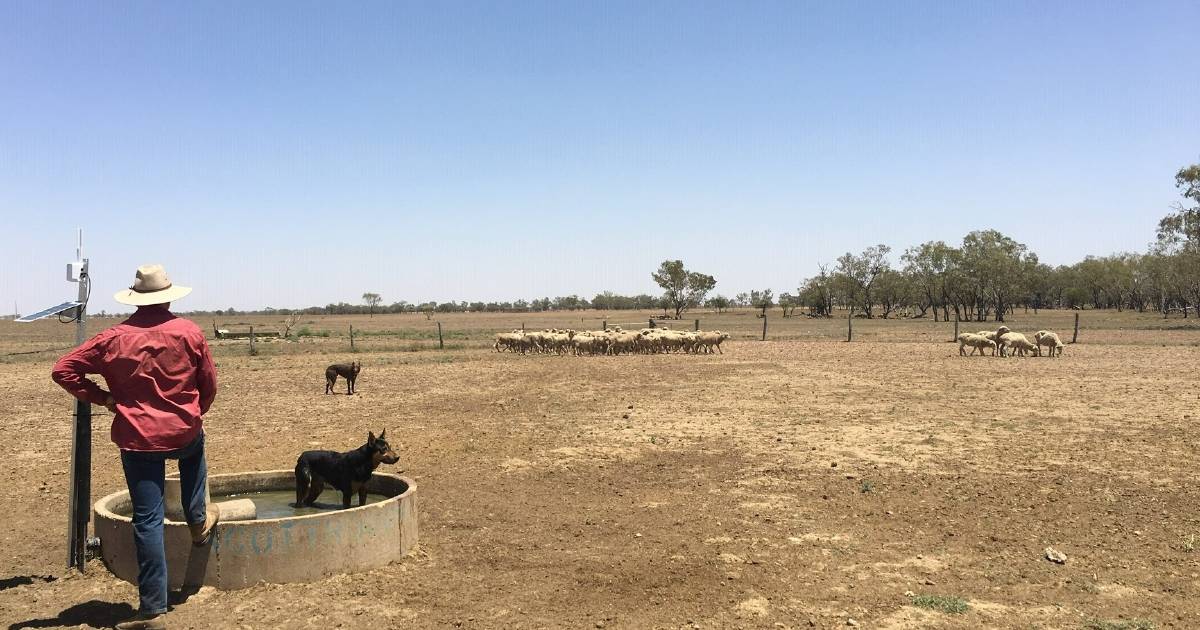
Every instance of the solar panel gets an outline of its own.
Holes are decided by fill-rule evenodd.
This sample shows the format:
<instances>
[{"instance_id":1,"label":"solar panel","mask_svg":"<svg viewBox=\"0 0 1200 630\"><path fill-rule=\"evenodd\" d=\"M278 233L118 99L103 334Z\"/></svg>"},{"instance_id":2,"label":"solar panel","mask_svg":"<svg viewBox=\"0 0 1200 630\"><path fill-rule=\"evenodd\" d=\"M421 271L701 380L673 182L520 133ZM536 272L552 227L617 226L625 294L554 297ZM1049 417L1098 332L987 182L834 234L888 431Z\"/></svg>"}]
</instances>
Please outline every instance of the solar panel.
<instances>
[{"instance_id":1,"label":"solar panel","mask_svg":"<svg viewBox=\"0 0 1200 630\"><path fill-rule=\"evenodd\" d=\"M78 301L69 301L37 312L32 314L23 316L15 320L17 322L27 323L59 314L63 312L81 305L82 303Z\"/></svg>"}]
</instances>

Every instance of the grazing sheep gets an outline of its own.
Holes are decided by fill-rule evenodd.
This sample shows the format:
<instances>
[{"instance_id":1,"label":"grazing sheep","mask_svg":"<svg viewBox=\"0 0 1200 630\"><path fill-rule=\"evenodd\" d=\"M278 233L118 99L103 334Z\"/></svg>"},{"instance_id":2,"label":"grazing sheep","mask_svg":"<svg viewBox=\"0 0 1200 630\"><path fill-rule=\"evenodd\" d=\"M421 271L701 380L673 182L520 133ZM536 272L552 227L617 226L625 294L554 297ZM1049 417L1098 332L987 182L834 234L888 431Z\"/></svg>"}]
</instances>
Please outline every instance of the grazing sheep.
<instances>
[{"instance_id":1,"label":"grazing sheep","mask_svg":"<svg viewBox=\"0 0 1200 630\"><path fill-rule=\"evenodd\" d=\"M973 348L970 354L974 355L977 350L980 356L984 356L984 350L988 348L992 348L992 355L995 356L996 347L996 343L982 334L962 333L957 338L960 344L959 352L961 356L968 356L964 348L968 346Z\"/></svg>"},{"instance_id":2,"label":"grazing sheep","mask_svg":"<svg viewBox=\"0 0 1200 630\"><path fill-rule=\"evenodd\" d=\"M1063 343L1057 334L1051 331L1044 331L1039 331L1034 334L1034 341L1040 347L1045 345L1048 349L1048 357L1052 357L1061 356L1063 348Z\"/></svg>"},{"instance_id":3,"label":"grazing sheep","mask_svg":"<svg viewBox=\"0 0 1200 630\"><path fill-rule=\"evenodd\" d=\"M1031 342L1021 333L1006 332L1000 336L999 348L1001 356L1005 356L1006 349L1011 348L1014 352L1011 356L1025 356L1027 352L1032 352L1035 357L1040 354L1039 347Z\"/></svg>"}]
</instances>

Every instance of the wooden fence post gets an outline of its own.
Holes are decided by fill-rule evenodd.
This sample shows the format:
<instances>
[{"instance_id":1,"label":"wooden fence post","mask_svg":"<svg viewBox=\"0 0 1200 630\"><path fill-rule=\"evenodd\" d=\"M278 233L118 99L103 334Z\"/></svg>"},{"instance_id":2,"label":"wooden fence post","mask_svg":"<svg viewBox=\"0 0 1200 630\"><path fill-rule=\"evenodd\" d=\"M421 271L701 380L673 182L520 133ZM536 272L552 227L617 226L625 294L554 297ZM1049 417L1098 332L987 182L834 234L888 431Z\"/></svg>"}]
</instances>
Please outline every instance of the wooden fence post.
<instances>
[{"instance_id":1,"label":"wooden fence post","mask_svg":"<svg viewBox=\"0 0 1200 630\"><path fill-rule=\"evenodd\" d=\"M655 326L653 318L650 318L649 320L648 327L650 328L654 328Z\"/></svg>"},{"instance_id":2,"label":"wooden fence post","mask_svg":"<svg viewBox=\"0 0 1200 630\"><path fill-rule=\"evenodd\" d=\"M351 323L349 327L349 332L350 346L353 351L355 349L353 325Z\"/></svg>"},{"instance_id":3,"label":"wooden fence post","mask_svg":"<svg viewBox=\"0 0 1200 630\"><path fill-rule=\"evenodd\" d=\"M763 321L762 341L766 341L767 329L767 318L764 312Z\"/></svg>"},{"instance_id":4,"label":"wooden fence post","mask_svg":"<svg viewBox=\"0 0 1200 630\"><path fill-rule=\"evenodd\" d=\"M251 325L249 330L250 336L250 354L252 355L256 354L256 345L255 340L254 329Z\"/></svg>"},{"instance_id":5,"label":"wooden fence post","mask_svg":"<svg viewBox=\"0 0 1200 630\"><path fill-rule=\"evenodd\" d=\"M441 321L437 322L438 331L439 345L439 349L444 349L444 345Z\"/></svg>"},{"instance_id":6,"label":"wooden fence post","mask_svg":"<svg viewBox=\"0 0 1200 630\"><path fill-rule=\"evenodd\" d=\"M956 312L956 318L954 324L954 337L951 341L957 340L959 336L959 330L960 324L959 319Z\"/></svg>"},{"instance_id":7,"label":"wooden fence post","mask_svg":"<svg viewBox=\"0 0 1200 630\"><path fill-rule=\"evenodd\" d=\"M699 319L695 319L694 330L699 332L700 328L700 321Z\"/></svg>"},{"instance_id":8,"label":"wooden fence post","mask_svg":"<svg viewBox=\"0 0 1200 630\"><path fill-rule=\"evenodd\" d=\"M847 342L852 341L852 330L853 312L852 310L848 313L847 320L848 324L847 337Z\"/></svg>"},{"instance_id":9,"label":"wooden fence post","mask_svg":"<svg viewBox=\"0 0 1200 630\"><path fill-rule=\"evenodd\" d=\"M1072 339L1071 343L1075 344L1077 341L1079 329L1079 321L1080 317L1079 313L1075 313L1074 324L1074 330Z\"/></svg>"},{"instance_id":10,"label":"wooden fence post","mask_svg":"<svg viewBox=\"0 0 1200 630\"><path fill-rule=\"evenodd\" d=\"M608 328L606 320L602 320L602 330L608 331L607 330Z\"/></svg>"}]
</instances>

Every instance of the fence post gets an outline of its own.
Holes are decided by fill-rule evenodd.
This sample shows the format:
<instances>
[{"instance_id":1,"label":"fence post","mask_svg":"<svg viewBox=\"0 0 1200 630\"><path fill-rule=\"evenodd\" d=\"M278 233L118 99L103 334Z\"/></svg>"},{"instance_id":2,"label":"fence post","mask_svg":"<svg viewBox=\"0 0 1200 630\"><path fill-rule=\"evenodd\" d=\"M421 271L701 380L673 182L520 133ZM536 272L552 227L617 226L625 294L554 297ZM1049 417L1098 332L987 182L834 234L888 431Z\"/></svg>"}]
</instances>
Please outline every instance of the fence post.
<instances>
[{"instance_id":1,"label":"fence post","mask_svg":"<svg viewBox=\"0 0 1200 630\"><path fill-rule=\"evenodd\" d=\"M353 351L355 347L354 338L354 331L353 326L351 323L349 327L349 332L350 346Z\"/></svg>"},{"instance_id":2,"label":"fence post","mask_svg":"<svg viewBox=\"0 0 1200 630\"><path fill-rule=\"evenodd\" d=\"M764 312L763 321L762 341L766 341L767 329L767 318Z\"/></svg>"},{"instance_id":3,"label":"fence post","mask_svg":"<svg viewBox=\"0 0 1200 630\"><path fill-rule=\"evenodd\" d=\"M700 321L699 319L695 319L695 323L694 330L699 332L700 328Z\"/></svg>"},{"instance_id":4,"label":"fence post","mask_svg":"<svg viewBox=\"0 0 1200 630\"><path fill-rule=\"evenodd\" d=\"M438 331L439 345L439 349L444 349L444 345L441 321L437 322Z\"/></svg>"},{"instance_id":5,"label":"fence post","mask_svg":"<svg viewBox=\"0 0 1200 630\"><path fill-rule=\"evenodd\" d=\"M953 341L957 340L959 336L959 328L960 324L959 319L956 312L956 318L954 324L954 338L951 340Z\"/></svg>"},{"instance_id":6,"label":"fence post","mask_svg":"<svg viewBox=\"0 0 1200 630\"><path fill-rule=\"evenodd\" d=\"M608 328L606 320L602 320L602 330L608 331L607 330Z\"/></svg>"},{"instance_id":7,"label":"fence post","mask_svg":"<svg viewBox=\"0 0 1200 630\"><path fill-rule=\"evenodd\" d=\"M848 325L847 336L847 342L852 341L852 330L853 312L852 310L848 312L847 321Z\"/></svg>"},{"instance_id":8,"label":"fence post","mask_svg":"<svg viewBox=\"0 0 1200 630\"><path fill-rule=\"evenodd\" d=\"M1074 330L1072 339L1071 343L1075 344L1077 341L1079 329L1079 321L1080 317L1078 312L1076 312L1074 320Z\"/></svg>"},{"instance_id":9,"label":"fence post","mask_svg":"<svg viewBox=\"0 0 1200 630\"><path fill-rule=\"evenodd\" d=\"M250 336L250 354L253 355L256 353L256 348L254 330L253 326L250 326L249 330Z\"/></svg>"},{"instance_id":10,"label":"fence post","mask_svg":"<svg viewBox=\"0 0 1200 630\"><path fill-rule=\"evenodd\" d=\"M653 318L650 318L648 327L650 328L654 328L655 326Z\"/></svg>"},{"instance_id":11,"label":"fence post","mask_svg":"<svg viewBox=\"0 0 1200 630\"><path fill-rule=\"evenodd\" d=\"M525 330L525 324L523 321L521 324L521 329L523 333Z\"/></svg>"}]
</instances>

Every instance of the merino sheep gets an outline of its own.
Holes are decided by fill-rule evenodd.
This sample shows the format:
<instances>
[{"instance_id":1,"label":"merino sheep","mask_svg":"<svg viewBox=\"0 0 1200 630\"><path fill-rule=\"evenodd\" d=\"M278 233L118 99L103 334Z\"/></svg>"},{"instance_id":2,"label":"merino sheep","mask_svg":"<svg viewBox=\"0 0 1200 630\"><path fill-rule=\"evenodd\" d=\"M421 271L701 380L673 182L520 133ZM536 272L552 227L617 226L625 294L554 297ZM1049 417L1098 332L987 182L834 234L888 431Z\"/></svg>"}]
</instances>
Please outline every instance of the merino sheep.
<instances>
[{"instance_id":1,"label":"merino sheep","mask_svg":"<svg viewBox=\"0 0 1200 630\"><path fill-rule=\"evenodd\" d=\"M1063 343L1057 334L1051 331L1040 330L1034 334L1034 340L1038 347L1045 346L1048 348L1047 353L1049 357L1061 356L1063 349Z\"/></svg>"},{"instance_id":2,"label":"merino sheep","mask_svg":"<svg viewBox=\"0 0 1200 630\"><path fill-rule=\"evenodd\" d=\"M981 336L990 340L994 343L998 341L999 335L996 331L980 331L975 335Z\"/></svg>"},{"instance_id":3,"label":"merino sheep","mask_svg":"<svg viewBox=\"0 0 1200 630\"><path fill-rule=\"evenodd\" d=\"M1000 336L1000 340L998 344L1001 356L1005 356L1006 349L1012 348L1013 354L1008 356L1025 356L1027 352L1032 352L1034 356L1038 356L1040 352L1038 346L1032 343L1021 333L1006 332Z\"/></svg>"},{"instance_id":4,"label":"merino sheep","mask_svg":"<svg viewBox=\"0 0 1200 630\"><path fill-rule=\"evenodd\" d=\"M705 353L722 353L721 344L731 336L718 330L710 332L673 330L663 326L632 331L626 331L615 325L603 330L587 331L563 330L551 328L540 331L515 330L510 333L500 333L495 336L493 349L498 352L505 351L527 353L590 355L602 355L676 353L696 354Z\"/></svg>"},{"instance_id":5,"label":"merino sheep","mask_svg":"<svg viewBox=\"0 0 1200 630\"><path fill-rule=\"evenodd\" d=\"M996 343L992 340L981 334L963 333L958 336L960 356L968 356L964 348L968 346L973 348L970 354L974 355L977 350L980 356L984 356L984 350L988 348L992 348L992 355L995 356L996 347Z\"/></svg>"},{"instance_id":6,"label":"merino sheep","mask_svg":"<svg viewBox=\"0 0 1200 630\"><path fill-rule=\"evenodd\" d=\"M515 352L518 347L521 343L523 339L523 332L516 330L511 333L501 333L496 335L496 339L494 345L494 349L500 353L502 349L506 349L511 352Z\"/></svg>"},{"instance_id":7,"label":"merino sheep","mask_svg":"<svg viewBox=\"0 0 1200 630\"><path fill-rule=\"evenodd\" d=\"M576 356L581 356L584 354L597 354L599 349L602 347L600 338L586 333L581 333L574 336L571 341Z\"/></svg>"},{"instance_id":8,"label":"merino sheep","mask_svg":"<svg viewBox=\"0 0 1200 630\"><path fill-rule=\"evenodd\" d=\"M697 336L697 350L703 349L705 353L713 353L715 347L716 352L723 354L720 346L723 341L728 339L731 335L717 331L699 333Z\"/></svg>"}]
</instances>

